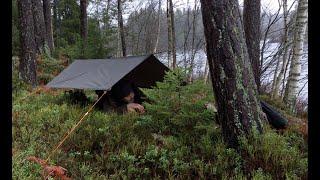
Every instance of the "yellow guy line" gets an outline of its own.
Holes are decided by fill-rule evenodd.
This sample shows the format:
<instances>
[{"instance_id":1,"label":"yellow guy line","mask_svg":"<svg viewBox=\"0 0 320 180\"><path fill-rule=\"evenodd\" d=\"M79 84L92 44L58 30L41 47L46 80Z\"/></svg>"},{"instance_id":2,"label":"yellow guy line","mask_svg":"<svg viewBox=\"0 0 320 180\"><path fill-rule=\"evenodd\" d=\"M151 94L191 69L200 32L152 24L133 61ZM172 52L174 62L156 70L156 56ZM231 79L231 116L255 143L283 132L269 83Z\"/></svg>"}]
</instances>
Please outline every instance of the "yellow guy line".
<instances>
[{"instance_id":1,"label":"yellow guy line","mask_svg":"<svg viewBox=\"0 0 320 180\"><path fill-rule=\"evenodd\" d=\"M63 143L71 134L81 123L84 119L89 113L93 108L100 100L106 93L108 91L104 91L104 92L98 99L90 108L82 117L78 122L78 123L73 126L64 137L58 144L49 154L46 160L45 159L46 164L50 158Z\"/></svg>"}]
</instances>

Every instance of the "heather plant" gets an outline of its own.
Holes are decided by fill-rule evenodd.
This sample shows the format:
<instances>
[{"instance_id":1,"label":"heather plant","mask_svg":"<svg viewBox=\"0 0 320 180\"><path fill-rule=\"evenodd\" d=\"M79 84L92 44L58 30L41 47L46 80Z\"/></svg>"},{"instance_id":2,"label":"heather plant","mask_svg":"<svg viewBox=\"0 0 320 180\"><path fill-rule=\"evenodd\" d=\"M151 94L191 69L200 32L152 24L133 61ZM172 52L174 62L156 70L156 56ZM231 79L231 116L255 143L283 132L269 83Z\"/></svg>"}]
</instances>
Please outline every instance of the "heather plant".
<instances>
[{"instance_id":1,"label":"heather plant","mask_svg":"<svg viewBox=\"0 0 320 180\"><path fill-rule=\"evenodd\" d=\"M288 176L298 178L307 179L307 151L298 146L302 145L291 140L296 137L293 133L282 135L278 133L274 130L267 127L264 134L260 135L256 135L249 140L243 139L241 148L242 147L245 152L243 158L244 164L244 168L248 168L247 171L253 173L248 173L254 176L257 175L263 171L267 174L272 176L273 179L284 179Z\"/></svg>"},{"instance_id":2,"label":"heather plant","mask_svg":"<svg viewBox=\"0 0 320 180\"><path fill-rule=\"evenodd\" d=\"M83 122L64 143L50 159L50 163L66 168L69 176L76 179L215 179L307 179L307 145L303 135L291 128L280 133L267 126L265 133L254 137L248 141L243 140L241 146L242 152L227 147L222 138L220 126L216 122L215 118L216 112L207 108L206 103L215 103L210 86L199 80L189 84L184 83L185 78L182 71L178 69L176 71L168 72L163 82L158 82L153 89L141 89L149 99L145 104L146 114L107 114L98 110L93 110ZM42 170L39 165L25 160L29 156L35 156L45 159L69 129L75 124L96 100L95 92L85 91L90 103L83 105L70 103L69 95L62 90L43 90L31 95L29 87L22 87L13 94L12 128L13 144L13 179L38 179L42 177Z\"/></svg>"}]
</instances>

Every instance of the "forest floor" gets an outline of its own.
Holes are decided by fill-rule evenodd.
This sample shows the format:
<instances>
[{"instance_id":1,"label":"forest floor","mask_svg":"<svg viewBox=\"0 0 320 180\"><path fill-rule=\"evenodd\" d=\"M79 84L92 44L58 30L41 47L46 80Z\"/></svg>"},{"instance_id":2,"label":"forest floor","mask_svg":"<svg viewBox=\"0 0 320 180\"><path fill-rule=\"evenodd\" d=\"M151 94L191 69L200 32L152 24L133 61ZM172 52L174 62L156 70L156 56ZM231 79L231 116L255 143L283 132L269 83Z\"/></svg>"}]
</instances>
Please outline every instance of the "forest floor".
<instances>
[{"instance_id":1,"label":"forest floor","mask_svg":"<svg viewBox=\"0 0 320 180\"><path fill-rule=\"evenodd\" d=\"M220 126L215 122L215 111L205 108L207 103L214 103L211 86L199 80L189 85L181 87L177 77L171 73L167 75L165 81L153 89L143 91L154 103L144 103L147 112L143 115L133 114L120 115L114 114L106 114L97 110L93 110L84 121L47 162L51 165L61 166L67 170L66 176L76 179L199 179L307 179L308 148L307 139L306 119L297 118L282 111L290 119L289 127L282 131L277 131L265 124L265 133L257 136L250 141L241 141L242 154L231 148L227 148L223 140ZM13 91L13 110L12 114L13 146L12 152L13 166L13 179L38 179L48 175L40 164L27 160L33 156L44 160L65 134L80 118L89 108L97 97L93 91L85 91L90 101L83 105L73 103L71 95L62 90L52 90L40 86L37 91L33 91L25 84L14 78Z\"/></svg>"}]
</instances>

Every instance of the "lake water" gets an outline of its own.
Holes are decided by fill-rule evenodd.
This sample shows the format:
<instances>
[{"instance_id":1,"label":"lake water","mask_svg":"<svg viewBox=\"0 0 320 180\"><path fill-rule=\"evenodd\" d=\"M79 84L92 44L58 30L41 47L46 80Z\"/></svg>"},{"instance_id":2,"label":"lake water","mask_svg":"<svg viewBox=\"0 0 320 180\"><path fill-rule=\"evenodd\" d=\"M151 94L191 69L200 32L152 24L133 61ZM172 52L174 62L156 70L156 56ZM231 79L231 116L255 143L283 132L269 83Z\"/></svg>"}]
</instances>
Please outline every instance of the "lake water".
<instances>
[{"instance_id":1,"label":"lake water","mask_svg":"<svg viewBox=\"0 0 320 180\"><path fill-rule=\"evenodd\" d=\"M301 61L302 62L300 79L299 84L299 91L302 87L303 88L299 96L299 97L303 99L307 99L308 97L308 77L307 79L308 73L308 53L307 55L308 50L307 43L304 49L304 53L303 57ZM194 73L196 77L199 73L203 74L205 70L205 66L207 58L205 53L203 50L199 50L195 55L195 68ZM272 57L277 51L279 47L279 43L268 43L265 50L263 67L264 67L272 61ZM274 60L271 67L266 70L262 75L262 83L271 83L273 80L274 71L276 66L276 62ZM160 54L155 54L155 55L160 61L166 65L168 65L167 53L158 53ZM177 62L179 67L184 67L184 56L183 52L177 52ZM191 59L188 57L191 57L191 53L189 52L187 53L186 54L186 59ZM287 71L286 76L287 78L289 71L288 73Z\"/></svg>"}]
</instances>

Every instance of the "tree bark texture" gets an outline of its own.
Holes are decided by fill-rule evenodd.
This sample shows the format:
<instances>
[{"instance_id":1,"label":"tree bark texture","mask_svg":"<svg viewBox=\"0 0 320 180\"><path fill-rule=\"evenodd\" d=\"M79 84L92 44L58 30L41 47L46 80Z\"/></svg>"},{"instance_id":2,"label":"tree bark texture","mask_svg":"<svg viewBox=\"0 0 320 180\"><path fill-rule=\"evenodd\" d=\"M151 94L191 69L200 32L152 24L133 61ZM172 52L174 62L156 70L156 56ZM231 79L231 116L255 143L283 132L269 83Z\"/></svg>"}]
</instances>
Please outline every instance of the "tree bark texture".
<instances>
[{"instance_id":1,"label":"tree bark texture","mask_svg":"<svg viewBox=\"0 0 320 180\"><path fill-rule=\"evenodd\" d=\"M121 57L122 55L121 45L121 41L120 28L118 28L117 31L117 57ZM139 43L138 41L137 45Z\"/></svg>"},{"instance_id":2,"label":"tree bark texture","mask_svg":"<svg viewBox=\"0 0 320 180\"><path fill-rule=\"evenodd\" d=\"M189 41L188 43L189 35L191 30L190 23L190 7L188 7L189 5L189 0L187 2L187 16L185 24L184 35L183 52L184 56L183 63L184 63L183 65L185 70L187 70L188 66L187 54L188 46Z\"/></svg>"},{"instance_id":3,"label":"tree bark texture","mask_svg":"<svg viewBox=\"0 0 320 180\"><path fill-rule=\"evenodd\" d=\"M243 18L243 22L248 52L252 67L256 84L257 84L258 90L259 92L260 82L260 76L261 72L260 61L260 19L261 0L244 0Z\"/></svg>"},{"instance_id":4,"label":"tree bark texture","mask_svg":"<svg viewBox=\"0 0 320 180\"><path fill-rule=\"evenodd\" d=\"M41 0L31 0L32 2L33 20L34 23L35 39L37 49L37 53L43 53L46 42L46 31L44 19L43 9L43 5Z\"/></svg>"},{"instance_id":5,"label":"tree bark texture","mask_svg":"<svg viewBox=\"0 0 320 180\"><path fill-rule=\"evenodd\" d=\"M239 137L251 135L254 130L263 131L263 122L266 121L263 115L258 98L258 92L246 46L244 35L244 31L242 27L238 2L237 0L201 0L201 5L205 36L208 62L211 79L218 110L218 120L221 125L224 139L230 147L238 148L239 142Z\"/></svg>"},{"instance_id":6,"label":"tree bark texture","mask_svg":"<svg viewBox=\"0 0 320 180\"><path fill-rule=\"evenodd\" d=\"M205 83L209 82L208 81L209 72L208 67L208 63L207 60L205 66L204 79Z\"/></svg>"},{"instance_id":7,"label":"tree bark texture","mask_svg":"<svg viewBox=\"0 0 320 180\"><path fill-rule=\"evenodd\" d=\"M51 52L51 54L54 48L53 33L52 27L51 10L50 0L43 0L43 6L44 18L46 30L46 40L50 49Z\"/></svg>"},{"instance_id":8,"label":"tree bark texture","mask_svg":"<svg viewBox=\"0 0 320 180\"><path fill-rule=\"evenodd\" d=\"M61 32L61 21L59 17L58 10L58 8L59 0L53 0L53 36L55 37L52 39L56 41L54 43L57 47L57 40L60 34L61 34L60 30Z\"/></svg>"},{"instance_id":9,"label":"tree bark texture","mask_svg":"<svg viewBox=\"0 0 320 180\"><path fill-rule=\"evenodd\" d=\"M271 98L274 98L274 93L276 82L278 71L280 64L280 59L279 55L274 54L276 55L272 56L276 58L276 66L274 71L272 83L272 87L271 90L272 90L271 94ZM281 50L277 51L279 52L283 51ZM282 44L280 47L280 49L282 45L283 46Z\"/></svg>"},{"instance_id":10,"label":"tree bark texture","mask_svg":"<svg viewBox=\"0 0 320 180\"><path fill-rule=\"evenodd\" d=\"M121 0L117 0L118 16L118 25L120 32L121 45L122 49L122 56L125 57L126 55L126 46L125 39L124 28L123 24L122 11L122 4Z\"/></svg>"},{"instance_id":11,"label":"tree bark texture","mask_svg":"<svg viewBox=\"0 0 320 180\"><path fill-rule=\"evenodd\" d=\"M58 18L58 11L57 13L58 9L57 10L58 6L58 2L60 1L56 0L53 0L53 26L56 27L57 27L58 23L57 24Z\"/></svg>"},{"instance_id":12,"label":"tree bark texture","mask_svg":"<svg viewBox=\"0 0 320 180\"><path fill-rule=\"evenodd\" d=\"M84 56L85 52L84 54L87 44L88 31L87 18L87 0L80 0L80 33L82 40L82 56Z\"/></svg>"},{"instance_id":13,"label":"tree bark texture","mask_svg":"<svg viewBox=\"0 0 320 180\"><path fill-rule=\"evenodd\" d=\"M194 7L193 17L192 28L192 33L191 50L190 66L190 70L188 80L190 82L192 82L193 78L194 61L195 57L195 56L197 49L195 46L196 27L197 15L197 4L195 0Z\"/></svg>"},{"instance_id":14,"label":"tree bark texture","mask_svg":"<svg viewBox=\"0 0 320 180\"><path fill-rule=\"evenodd\" d=\"M295 26L295 30L293 42L293 54L291 62L289 74L288 79L288 81L286 85L284 96L284 101L291 109L293 112L295 104L298 88L298 83L301 71L301 60L303 53L303 46L305 33L306 29L307 21L308 3L307 0L299 0L298 5L296 20Z\"/></svg>"},{"instance_id":15,"label":"tree bark texture","mask_svg":"<svg viewBox=\"0 0 320 180\"><path fill-rule=\"evenodd\" d=\"M173 5L172 0L168 0L169 2L169 8L170 20L171 26L170 24L171 32L170 30L171 34L171 42L169 42L171 45L172 57L173 55L172 60L172 68L175 68L176 66L176 46L175 31L174 16Z\"/></svg>"},{"instance_id":16,"label":"tree bark texture","mask_svg":"<svg viewBox=\"0 0 320 180\"><path fill-rule=\"evenodd\" d=\"M36 68L36 47L34 25L32 6L32 4L31 0L17 0L18 11L19 15L19 25L21 52L19 64L19 73L22 79L26 82L30 84L34 87L37 85Z\"/></svg>"},{"instance_id":17,"label":"tree bark texture","mask_svg":"<svg viewBox=\"0 0 320 180\"><path fill-rule=\"evenodd\" d=\"M167 4L166 8L167 7L166 11L167 19L168 37L168 66L171 67L172 58L171 53L172 48L171 47L171 43L170 43L172 40L171 41L172 37L171 29L172 31L171 24L170 12L169 8L170 10L169 5L170 7L169 2L169 0L167 0Z\"/></svg>"}]
</instances>

